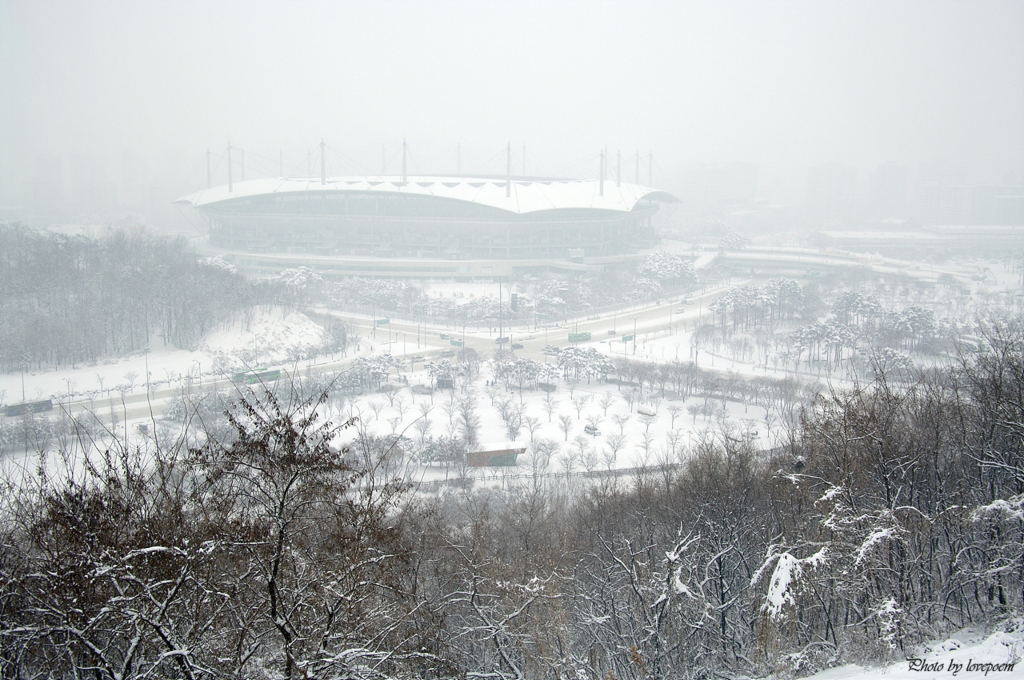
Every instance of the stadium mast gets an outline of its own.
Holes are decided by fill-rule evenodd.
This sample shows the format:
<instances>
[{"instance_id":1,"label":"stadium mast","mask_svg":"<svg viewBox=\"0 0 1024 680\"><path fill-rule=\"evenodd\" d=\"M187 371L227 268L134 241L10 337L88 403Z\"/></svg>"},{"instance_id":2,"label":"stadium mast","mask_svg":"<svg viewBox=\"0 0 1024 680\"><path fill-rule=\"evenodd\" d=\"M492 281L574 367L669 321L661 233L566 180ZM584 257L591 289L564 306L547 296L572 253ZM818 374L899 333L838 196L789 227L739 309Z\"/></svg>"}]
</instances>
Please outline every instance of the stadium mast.
<instances>
[{"instance_id":1,"label":"stadium mast","mask_svg":"<svg viewBox=\"0 0 1024 680\"><path fill-rule=\"evenodd\" d=\"M211 160L211 153L209 147L206 154L207 166L207 189L212 188Z\"/></svg>"},{"instance_id":2,"label":"stadium mast","mask_svg":"<svg viewBox=\"0 0 1024 680\"><path fill-rule=\"evenodd\" d=\"M406 141L403 137L402 152L402 182L403 184L407 183L407 161L406 157L407 153L407 148Z\"/></svg>"},{"instance_id":3,"label":"stadium mast","mask_svg":"<svg viewBox=\"0 0 1024 680\"><path fill-rule=\"evenodd\" d=\"M511 184L512 168L511 151L510 140L507 146L507 159L506 182L506 197L511 197Z\"/></svg>"},{"instance_id":4,"label":"stadium mast","mask_svg":"<svg viewBox=\"0 0 1024 680\"><path fill-rule=\"evenodd\" d=\"M617 153L617 167L616 186L617 188L621 186L621 149Z\"/></svg>"},{"instance_id":5,"label":"stadium mast","mask_svg":"<svg viewBox=\"0 0 1024 680\"><path fill-rule=\"evenodd\" d=\"M600 162L599 185L599 195L602 196L604 195L604 186L605 164L605 151L606 150L602 149L600 155Z\"/></svg>"},{"instance_id":6,"label":"stadium mast","mask_svg":"<svg viewBox=\"0 0 1024 680\"><path fill-rule=\"evenodd\" d=\"M227 149L228 171L228 191L233 193L232 169L231 146L229 142Z\"/></svg>"},{"instance_id":7,"label":"stadium mast","mask_svg":"<svg viewBox=\"0 0 1024 680\"><path fill-rule=\"evenodd\" d=\"M325 151L325 145L323 137L320 144L321 162L321 185L326 185L326 174Z\"/></svg>"}]
</instances>

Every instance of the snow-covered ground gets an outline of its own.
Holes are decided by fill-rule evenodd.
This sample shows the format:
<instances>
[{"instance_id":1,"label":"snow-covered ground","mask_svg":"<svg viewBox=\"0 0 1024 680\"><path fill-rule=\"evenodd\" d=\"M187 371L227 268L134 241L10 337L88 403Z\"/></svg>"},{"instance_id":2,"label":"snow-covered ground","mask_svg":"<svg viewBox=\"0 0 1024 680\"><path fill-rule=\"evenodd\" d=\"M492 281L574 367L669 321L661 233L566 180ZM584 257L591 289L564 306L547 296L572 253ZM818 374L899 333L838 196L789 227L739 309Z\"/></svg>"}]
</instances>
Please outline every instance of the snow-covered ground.
<instances>
[{"instance_id":1,"label":"snow-covered ground","mask_svg":"<svg viewBox=\"0 0 1024 680\"><path fill-rule=\"evenodd\" d=\"M161 344L159 338L154 338L149 352L95 364L50 370L0 374L0 402L9 404L35 400L51 398L56 401L77 400L90 395L104 397L123 388L128 393L145 390L148 375L151 390L207 380L217 373L262 365L289 365L324 344L321 327L301 313L286 313L279 309L259 308L246 318L241 318L206 335L195 351L182 350ZM301 361L300 366L322 364L341 358L369 354L373 349L366 339L349 347L348 354L322 355L311 361Z\"/></svg>"},{"instance_id":2,"label":"snow-covered ground","mask_svg":"<svg viewBox=\"0 0 1024 680\"><path fill-rule=\"evenodd\" d=\"M833 668L807 677L814 680L872 680L878 678L893 680L928 680L953 677L962 678L990 678L1001 680L1024 677L1024 619L1019 618L1008 622L1000 629L987 635L971 629L961 630L948 639L928 643L913 650L911 659L894 662L886 666L870 667L853 664Z\"/></svg>"},{"instance_id":3,"label":"snow-covered ground","mask_svg":"<svg viewBox=\"0 0 1024 680\"><path fill-rule=\"evenodd\" d=\"M553 459L551 470L598 470L677 461L697 441L706 437L744 437L767 449L785 442L785 428L777 416L760 407L696 397L686 400L643 397L653 416L639 415L640 399L627 404L628 389L606 384L581 384L572 391L560 381L550 400L543 391L509 392L493 383L494 378L487 363L472 389L481 421L480 441L506 440L512 438L498 411L499 401L509 399L522 409L523 427L516 438L524 443L543 438L558 442L562 448ZM0 375L0 399L7 404L21 402L23 376L25 400L52 398L57 402L78 401L101 404L127 396L145 397L147 377L151 390L171 391L196 386L247 365L337 371L351 358L389 352L399 357L405 344L409 355L439 348L418 347L409 339L418 333L386 333L379 329L377 340L363 338L351 344L347 355L323 355L313 359L296 359L316 352L323 344L322 328L304 314L260 307L253 312L207 334L194 352L153 345L149 353L74 369ZM656 363L695 360L700 368L731 372L747 377L795 377L813 383L819 376L769 361L748 354L747 361L726 356L727 349L694 351L691 339L700 317L708 321L707 301L695 298L691 303L666 306L657 315L644 312L637 329L636 348L621 339L633 326L625 314L608 314L609 329L619 320L617 337L597 332L590 346L611 357L624 357ZM383 434L403 432L418 441L420 433L413 423L422 418L431 420L425 435L436 437L453 432L458 418L450 413L451 393L414 394L409 387L431 383L421 362L415 372L403 372L404 384L393 371L390 379L401 388L394 404L383 394L367 394L349 398L350 407L373 432ZM451 296L495 296L495 283L432 283L430 293ZM1006 290L1019 285L1019 272L1000 263L989 263L990 280L975 285ZM506 329L517 340L546 339L544 330ZM468 329L467 337L489 338L497 331ZM844 375L833 373L831 383L841 385ZM551 334L564 342L564 329ZM527 418L537 421L531 434ZM425 417L419 409L431 406Z\"/></svg>"}]
</instances>

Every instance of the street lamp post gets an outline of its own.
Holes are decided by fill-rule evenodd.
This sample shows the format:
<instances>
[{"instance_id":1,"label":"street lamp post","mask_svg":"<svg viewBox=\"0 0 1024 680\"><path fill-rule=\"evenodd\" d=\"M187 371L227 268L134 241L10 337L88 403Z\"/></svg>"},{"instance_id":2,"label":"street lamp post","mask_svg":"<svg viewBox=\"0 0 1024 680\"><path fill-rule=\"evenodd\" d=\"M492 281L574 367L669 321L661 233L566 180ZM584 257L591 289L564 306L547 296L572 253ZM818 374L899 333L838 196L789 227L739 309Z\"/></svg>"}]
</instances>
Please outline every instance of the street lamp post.
<instances>
[{"instance_id":1,"label":"street lamp post","mask_svg":"<svg viewBox=\"0 0 1024 680\"><path fill-rule=\"evenodd\" d=\"M634 323L633 334L633 345L632 352L634 356L636 352L636 332L638 316L633 318Z\"/></svg>"}]
</instances>

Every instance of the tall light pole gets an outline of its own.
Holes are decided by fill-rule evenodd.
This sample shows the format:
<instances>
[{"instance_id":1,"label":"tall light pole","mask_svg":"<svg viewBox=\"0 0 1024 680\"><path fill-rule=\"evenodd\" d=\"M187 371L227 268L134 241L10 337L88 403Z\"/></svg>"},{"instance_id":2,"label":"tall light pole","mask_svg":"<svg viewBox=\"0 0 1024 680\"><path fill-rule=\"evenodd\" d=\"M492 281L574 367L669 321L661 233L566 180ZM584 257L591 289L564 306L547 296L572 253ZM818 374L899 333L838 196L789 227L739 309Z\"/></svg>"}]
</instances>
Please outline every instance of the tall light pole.
<instances>
[{"instance_id":1,"label":"tall light pole","mask_svg":"<svg viewBox=\"0 0 1024 680\"><path fill-rule=\"evenodd\" d=\"M638 316L633 318L634 323L633 332L633 343L632 354L635 355L636 351L636 332Z\"/></svg>"}]
</instances>

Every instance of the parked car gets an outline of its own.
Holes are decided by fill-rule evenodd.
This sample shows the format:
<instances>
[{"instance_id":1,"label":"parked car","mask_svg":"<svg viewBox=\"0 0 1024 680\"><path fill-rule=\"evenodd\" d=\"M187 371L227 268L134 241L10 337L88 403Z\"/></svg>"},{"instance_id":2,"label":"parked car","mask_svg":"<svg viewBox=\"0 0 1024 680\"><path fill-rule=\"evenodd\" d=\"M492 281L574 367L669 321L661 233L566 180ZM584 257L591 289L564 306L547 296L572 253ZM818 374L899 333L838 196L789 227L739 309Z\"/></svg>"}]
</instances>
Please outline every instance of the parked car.
<instances>
[{"instance_id":1,"label":"parked car","mask_svg":"<svg viewBox=\"0 0 1024 680\"><path fill-rule=\"evenodd\" d=\"M445 349L438 353L442 357L446 358L455 356L455 351L451 349Z\"/></svg>"},{"instance_id":2,"label":"parked car","mask_svg":"<svg viewBox=\"0 0 1024 680\"><path fill-rule=\"evenodd\" d=\"M593 437L600 436L601 434L599 430L595 427L591 425L584 426L584 432L589 435Z\"/></svg>"},{"instance_id":3,"label":"parked car","mask_svg":"<svg viewBox=\"0 0 1024 680\"><path fill-rule=\"evenodd\" d=\"M512 350L519 350L524 348L524 345L520 343L514 343L510 346Z\"/></svg>"}]
</instances>

